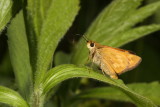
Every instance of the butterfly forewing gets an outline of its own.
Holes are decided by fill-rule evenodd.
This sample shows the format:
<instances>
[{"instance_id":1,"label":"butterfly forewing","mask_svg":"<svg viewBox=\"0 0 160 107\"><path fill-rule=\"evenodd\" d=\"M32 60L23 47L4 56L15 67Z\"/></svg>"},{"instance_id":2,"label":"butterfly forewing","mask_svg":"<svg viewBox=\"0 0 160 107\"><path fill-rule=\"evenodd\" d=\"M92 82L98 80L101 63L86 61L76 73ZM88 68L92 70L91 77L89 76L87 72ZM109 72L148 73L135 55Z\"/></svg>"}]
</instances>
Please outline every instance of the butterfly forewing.
<instances>
[{"instance_id":1,"label":"butterfly forewing","mask_svg":"<svg viewBox=\"0 0 160 107\"><path fill-rule=\"evenodd\" d=\"M126 56L129 62L129 65L128 70L132 70L133 69L137 66L139 66L137 65L141 62L141 58L139 56L132 54L128 52L126 52Z\"/></svg>"},{"instance_id":2,"label":"butterfly forewing","mask_svg":"<svg viewBox=\"0 0 160 107\"><path fill-rule=\"evenodd\" d=\"M132 54L128 51L120 49L110 47L106 46L105 45L102 49L102 47L97 50L100 52L100 53L103 60L102 61L106 64L107 64L109 71L113 71L114 69L114 73L115 71L118 75L119 74L123 73L134 68L140 63L141 59L141 58L133 54Z\"/></svg>"}]
</instances>

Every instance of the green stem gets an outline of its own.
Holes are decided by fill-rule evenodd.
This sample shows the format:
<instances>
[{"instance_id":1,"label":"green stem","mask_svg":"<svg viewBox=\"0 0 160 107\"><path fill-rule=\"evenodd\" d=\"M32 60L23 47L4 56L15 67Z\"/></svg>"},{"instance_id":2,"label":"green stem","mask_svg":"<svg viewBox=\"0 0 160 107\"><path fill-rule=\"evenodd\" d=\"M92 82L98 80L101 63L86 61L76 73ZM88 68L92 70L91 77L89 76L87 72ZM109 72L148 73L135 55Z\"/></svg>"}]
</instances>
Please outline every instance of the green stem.
<instances>
[{"instance_id":1,"label":"green stem","mask_svg":"<svg viewBox=\"0 0 160 107\"><path fill-rule=\"evenodd\" d=\"M31 107L43 107L44 103L44 98L46 97L42 95L42 91L40 87L39 89L35 89L34 94L33 92L33 96L31 102Z\"/></svg>"}]
</instances>

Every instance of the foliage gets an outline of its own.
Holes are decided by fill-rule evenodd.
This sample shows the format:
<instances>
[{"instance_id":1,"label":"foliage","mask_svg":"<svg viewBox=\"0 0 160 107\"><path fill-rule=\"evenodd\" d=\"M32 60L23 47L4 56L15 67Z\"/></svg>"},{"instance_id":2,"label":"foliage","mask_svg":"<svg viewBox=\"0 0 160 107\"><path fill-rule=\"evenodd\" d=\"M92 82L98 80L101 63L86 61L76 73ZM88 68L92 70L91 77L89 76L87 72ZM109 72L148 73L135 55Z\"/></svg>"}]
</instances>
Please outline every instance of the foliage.
<instances>
[{"instance_id":1,"label":"foliage","mask_svg":"<svg viewBox=\"0 0 160 107\"><path fill-rule=\"evenodd\" d=\"M50 106L57 105L58 106L59 101L55 98L60 98L61 106L78 106L78 102L85 98L99 98L120 101L130 102L138 106L147 107L157 107L160 103L158 100L159 96L158 90L160 89L158 82L150 83L137 83L129 85L125 85L121 79L115 80L96 71L85 66L80 66L80 64L85 64L87 57L87 50L82 39L76 44L76 47L72 48L70 53L66 54L62 52L57 52L55 51L58 45L73 23L76 16L80 8L80 0L33 0L23 1L21 10L17 13L15 17L12 13L12 0L1 0L0 5L0 31L2 31L9 21L12 21L7 29L8 44L10 57L15 77L17 92L4 86L0 86L0 102L17 107L43 107L46 102L54 95L54 103ZM160 1L143 6L140 7L142 0L115 0L110 3L110 5L105 7L90 26L85 34L88 38L109 46L119 47L130 42L156 31L160 30L160 24L137 25L145 19L153 14L160 6ZM105 84L111 85L111 87L99 88L95 88L84 92L76 85L81 84L80 81L76 81L72 82L68 81L68 85L71 84L75 88L74 92L70 87L62 92L66 94L60 94L62 82L68 79L76 80L76 77L89 78L103 82ZM81 90L82 92L77 94L75 90ZM55 66L52 68L52 62L55 62ZM150 91L145 90L150 87L152 87ZM68 94L70 90L72 90L72 94ZM13 20L9 20L12 16ZM56 57L53 57L54 53ZM67 63L73 63L71 64L65 64Z\"/></svg>"},{"instance_id":2,"label":"foliage","mask_svg":"<svg viewBox=\"0 0 160 107\"><path fill-rule=\"evenodd\" d=\"M81 99L83 100L85 98L98 98L114 100L121 101L129 102L133 102L133 100L132 100L125 94L121 91L113 87L100 87L102 88L97 88L88 90L81 93L73 98L72 100ZM151 83L137 83L127 84L127 88L128 87L134 91L138 93L151 99L155 104L160 105L160 103L158 99L160 95L159 91L157 90L158 88L159 90L160 86L159 82L153 82Z\"/></svg>"},{"instance_id":3,"label":"foliage","mask_svg":"<svg viewBox=\"0 0 160 107\"><path fill-rule=\"evenodd\" d=\"M4 28L11 18L12 16L12 4L13 4L11 0L1 0L0 3L0 34Z\"/></svg>"}]
</instances>

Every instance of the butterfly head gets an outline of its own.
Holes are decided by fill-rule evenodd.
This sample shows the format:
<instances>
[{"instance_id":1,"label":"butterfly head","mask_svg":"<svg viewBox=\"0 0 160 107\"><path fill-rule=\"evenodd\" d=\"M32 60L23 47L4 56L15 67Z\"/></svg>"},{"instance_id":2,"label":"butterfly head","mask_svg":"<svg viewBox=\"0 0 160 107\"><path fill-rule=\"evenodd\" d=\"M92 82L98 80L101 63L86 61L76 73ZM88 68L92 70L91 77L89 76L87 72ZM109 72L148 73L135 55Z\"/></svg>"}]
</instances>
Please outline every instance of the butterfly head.
<instances>
[{"instance_id":1,"label":"butterfly head","mask_svg":"<svg viewBox=\"0 0 160 107\"><path fill-rule=\"evenodd\" d=\"M83 34L83 38L86 40L87 44L87 47L90 51L95 49L95 44L96 46L95 42L94 42L90 40L85 36Z\"/></svg>"},{"instance_id":2,"label":"butterfly head","mask_svg":"<svg viewBox=\"0 0 160 107\"><path fill-rule=\"evenodd\" d=\"M95 42L91 41L87 41L87 46L89 50L91 50L95 49Z\"/></svg>"}]
</instances>

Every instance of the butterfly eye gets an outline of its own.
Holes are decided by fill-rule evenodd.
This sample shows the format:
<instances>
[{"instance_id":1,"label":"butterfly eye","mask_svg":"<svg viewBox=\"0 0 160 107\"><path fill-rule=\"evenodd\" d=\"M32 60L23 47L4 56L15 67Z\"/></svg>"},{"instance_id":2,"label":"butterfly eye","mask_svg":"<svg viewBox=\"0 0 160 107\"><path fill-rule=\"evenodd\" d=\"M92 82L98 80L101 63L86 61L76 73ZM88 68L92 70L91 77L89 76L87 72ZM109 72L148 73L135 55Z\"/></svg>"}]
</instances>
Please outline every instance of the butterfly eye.
<instances>
[{"instance_id":1,"label":"butterfly eye","mask_svg":"<svg viewBox=\"0 0 160 107\"><path fill-rule=\"evenodd\" d=\"M93 47L94 47L94 43L90 43L90 46Z\"/></svg>"}]
</instances>

